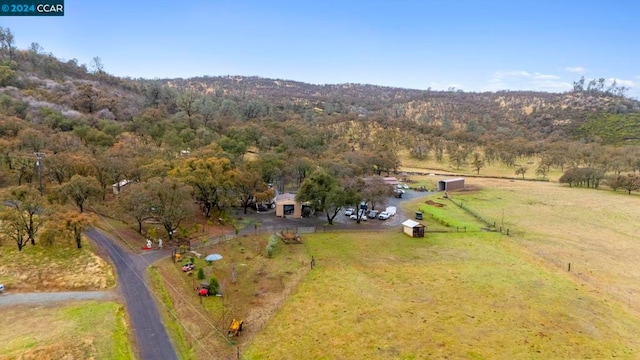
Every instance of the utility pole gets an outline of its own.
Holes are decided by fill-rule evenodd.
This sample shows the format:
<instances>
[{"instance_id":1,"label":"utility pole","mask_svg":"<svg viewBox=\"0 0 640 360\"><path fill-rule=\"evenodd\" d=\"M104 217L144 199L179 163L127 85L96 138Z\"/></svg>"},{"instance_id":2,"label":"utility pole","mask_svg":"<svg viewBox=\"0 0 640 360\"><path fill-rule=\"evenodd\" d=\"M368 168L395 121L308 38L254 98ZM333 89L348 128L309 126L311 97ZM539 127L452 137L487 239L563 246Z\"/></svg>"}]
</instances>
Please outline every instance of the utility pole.
<instances>
[{"instance_id":1,"label":"utility pole","mask_svg":"<svg viewBox=\"0 0 640 360\"><path fill-rule=\"evenodd\" d=\"M35 152L34 155L35 155L37 160L36 163L36 167L38 175L39 191L42 197L43 193L43 181L42 176L43 178L43 172L42 168L43 166L42 161L45 155L44 153L40 152Z\"/></svg>"}]
</instances>

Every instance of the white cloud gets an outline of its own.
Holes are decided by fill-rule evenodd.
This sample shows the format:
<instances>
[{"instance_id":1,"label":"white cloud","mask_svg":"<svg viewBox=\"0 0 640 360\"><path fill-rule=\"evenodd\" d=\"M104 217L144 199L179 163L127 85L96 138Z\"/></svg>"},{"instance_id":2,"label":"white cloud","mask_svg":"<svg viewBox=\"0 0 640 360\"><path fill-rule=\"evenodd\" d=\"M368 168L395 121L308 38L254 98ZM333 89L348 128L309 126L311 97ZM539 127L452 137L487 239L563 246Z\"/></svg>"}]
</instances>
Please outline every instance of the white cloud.
<instances>
[{"instance_id":1,"label":"white cloud","mask_svg":"<svg viewBox=\"0 0 640 360\"><path fill-rule=\"evenodd\" d=\"M520 70L513 71L496 71L493 76L492 80L494 81L508 79L540 79L538 80L546 79L550 80L551 79L559 79L560 77L555 75L547 74L543 74L538 72L532 73L526 71Z\"/></svg>"},{"instance_id":2,"label":"white cloud","mask_svg":"<svg viewBox=\"0 0 640 360\"><path fill-rule=\"evenodd\" d=\"M631 88L638 86L638 85L635 81L631 80L627 80L615 78L609 78L608 80L611 84L614 80L618 86L623 86Z\"/></svg>"},{"instance_id":3,"label":"white cloud","mask_svg":"<svg viewBox=\"0 0 640 360\"><path fill-rule=\"evenodd\" d=\"M564 70L571 73L576 73L581 74L586 72L587 70L587 69L581 66L577 66L573 67L565 67Z\"/></svg>"},{"instance_id":4,"label":"white cloud","mask_svg":"<svg viewBox=\"0 0 640 360\"><path fill-rule=\"evenodd\" d=\"M554 92L562 92L571 90L574 86L570 83L562 81L544 80L542 81L536 81L532 82L534 90Z\"/></svg>"},{"instance_id":5,"label":"white cloud","mask_svg":"<svg viewBox=\"0 0 640 360\"><path fill-rule=\"evenodd\" d=\"M539 91L558 92L567 91L573 88L571 84L562 80L560 76L549 74L545 74L538 72L530 72L522 70L511 70L507 71L496 71L488 81L488 83L483 90L487 91L510 90L524 90Z\"/></svg>"},{"instance_id":6,"label":"white cloud","mask_svg":"<svg viewBox=\"0 0 640 360\"><path fill-rule=\"evenodd\" d=\"M560 77L555 75L543 74L535 72L533 76L534 79L545 80L551 80L560 79Z\"/></svg>"},{"instance_id":7,"label":"white cloud","mask_svg":"<svg viewBox=\"0 0 640 360\"><path fill-rule=\"evenodd\" d=\"M499 79L518 78L528 78L532 76L531 74L526 71L516 70L514 71L496 71L493 76L494 79Z\"/></svg>"}]
</instances>

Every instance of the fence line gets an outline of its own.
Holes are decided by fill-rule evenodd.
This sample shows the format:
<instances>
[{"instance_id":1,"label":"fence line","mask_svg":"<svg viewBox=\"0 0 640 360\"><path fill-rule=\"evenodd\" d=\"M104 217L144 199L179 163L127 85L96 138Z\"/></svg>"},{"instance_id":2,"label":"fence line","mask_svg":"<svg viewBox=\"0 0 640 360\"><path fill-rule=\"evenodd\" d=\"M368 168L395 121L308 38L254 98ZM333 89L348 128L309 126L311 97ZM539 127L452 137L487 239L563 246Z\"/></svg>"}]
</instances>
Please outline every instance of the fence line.
<instances>
[{"instance_id":1,"label":"fence line","mask_svg":"<svg viewBox=\"0 0 640 360\"><path fill-rule=\"evenodd\" d=\"M323 233L331 232L332 233L363 233L370 232L374 229L362 228L355 229L343 228L336 228L327 225L314 227L310 226L301 227L281 226L263 226L251 229L245 228L237 233L231 232L203 240L192 240L187 244L185 244L185 250L191 251L195 251L202 248L214 245L240 237L250 235L276 235L281 232L288 233L302 234ZM467 227L456 227L455 229L447 230L425 230L425 233L449 233L472 232L479 232L483 230L476 231L468 229ZM397 232L403 232L399 228Z\"/></svg>"},{"instance_id":2,"label":"fence line","mask_svg":"<svg viewBox=\"0 0 640 360\"><path fill-rule=\"evenodd\" d=\"M494 221L492 222L487 220L480 215L474 211L468 208L461 202L459 203L455 201L450 197L446 197L450 202L457 206L464 211L478 220L484 223L487 227L480 230L481 231L492 231L499 232L505 234L509 236L511 233L509 228L503 228L501 225L498 229L496 226L496 222Z\"/></svg>"}]
</instances>

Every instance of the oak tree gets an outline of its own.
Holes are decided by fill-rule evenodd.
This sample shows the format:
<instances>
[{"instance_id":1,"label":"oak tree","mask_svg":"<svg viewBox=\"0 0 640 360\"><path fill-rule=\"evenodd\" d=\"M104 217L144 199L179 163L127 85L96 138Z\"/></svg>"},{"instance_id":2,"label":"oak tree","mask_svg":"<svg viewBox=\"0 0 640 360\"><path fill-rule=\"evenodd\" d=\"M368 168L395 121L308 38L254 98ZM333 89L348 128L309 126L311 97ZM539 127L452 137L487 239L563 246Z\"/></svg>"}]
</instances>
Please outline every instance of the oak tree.
<instances>
[{"instance_id":1,"label":"oak tree","mask_svg":"<svg viewBox=\"0 0 640 360\"><path fill-rule=\"evenodd\" d=\"M100 184L93 176L88 176L74 175L69 181L60 186L59 190L61 194L72 200L78 208L81 213L84 211L84 206L86 201L91 198L98 198L102 193L102 189Z\"/></svg>"}]
</instances>

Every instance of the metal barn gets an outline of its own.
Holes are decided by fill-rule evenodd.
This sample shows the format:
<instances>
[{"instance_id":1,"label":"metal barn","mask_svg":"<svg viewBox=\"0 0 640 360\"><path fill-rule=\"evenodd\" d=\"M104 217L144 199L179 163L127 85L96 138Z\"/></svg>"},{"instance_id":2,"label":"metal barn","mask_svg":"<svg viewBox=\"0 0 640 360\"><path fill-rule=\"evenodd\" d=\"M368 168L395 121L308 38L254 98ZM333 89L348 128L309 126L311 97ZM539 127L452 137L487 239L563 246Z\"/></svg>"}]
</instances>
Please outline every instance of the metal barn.
<instances>
[{"instance_id":1,"label":"metal barn","mask_svg":"<svg viewBox=\"0 0 640 360\"><path fill-rule=\"evenodd\" d=\"M439 182L438 180L437 191L451 191L455 190L464 189L465 187L465 179L463 178L454 178L452 179L441 180Z\"/></svg>"}]
</instances>

